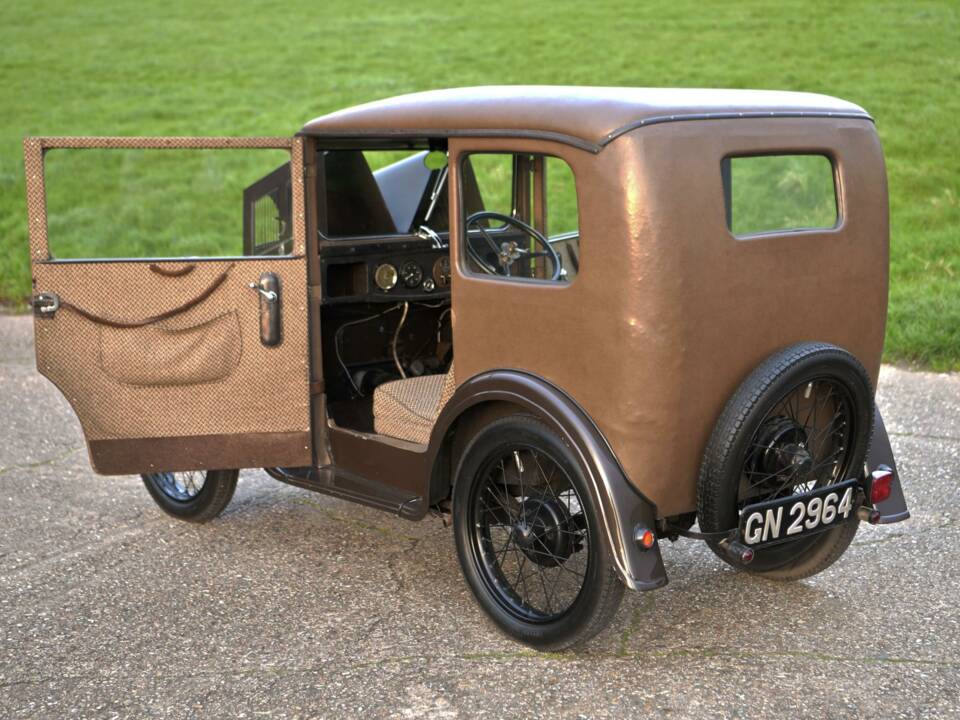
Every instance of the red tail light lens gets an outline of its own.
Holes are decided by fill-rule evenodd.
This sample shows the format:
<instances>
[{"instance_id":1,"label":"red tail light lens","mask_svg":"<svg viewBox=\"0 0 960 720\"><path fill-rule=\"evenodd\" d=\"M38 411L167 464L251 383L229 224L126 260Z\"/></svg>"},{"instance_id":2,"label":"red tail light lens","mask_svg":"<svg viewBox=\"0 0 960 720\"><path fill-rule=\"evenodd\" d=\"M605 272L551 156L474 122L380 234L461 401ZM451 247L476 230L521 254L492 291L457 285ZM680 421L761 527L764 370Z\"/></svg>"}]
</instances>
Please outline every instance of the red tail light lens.
<instances>
[{"instance_id":1,"label":"red tail light lens","mask_svg":"<svg viewBox=\"0 0 960 720\"><path fill-rule=\"evenodd\" d=\"M643 550L648 550L652 548L656 541L656 536L651 530L642 526L636 526L634 533L634 539L638 546Z\"/></svg>"},{"instance_id":2,"label":"red tail light lens","mask_svg":"<svg viewBox=\"0 0 960 720\"><path fill-rule=\"evenodd\" d=\"M895 476L891 470L877 470L872 473L872 480L870 490L870 502L875 505L888 499L891 493L892 485Z\"/></svg>"}]
</instances>

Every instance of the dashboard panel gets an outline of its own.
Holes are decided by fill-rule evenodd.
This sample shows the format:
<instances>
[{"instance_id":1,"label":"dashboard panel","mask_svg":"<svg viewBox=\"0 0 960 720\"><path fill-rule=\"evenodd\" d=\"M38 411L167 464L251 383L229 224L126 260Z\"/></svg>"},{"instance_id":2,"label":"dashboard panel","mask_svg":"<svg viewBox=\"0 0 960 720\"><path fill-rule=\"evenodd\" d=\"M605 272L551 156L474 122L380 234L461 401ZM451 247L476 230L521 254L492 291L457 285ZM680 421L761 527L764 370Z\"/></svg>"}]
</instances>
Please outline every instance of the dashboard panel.
<instances>
[{"instance_id":1,"label":"dashboard panel","mask_svg":"<svg viewBox=\"0 0 960 720\"><path fill-rule=\"evenodd\" d=\"M422 301L449 297L451 273L448 248L440 248L419 239L414 241L368 242L338 242L324 243L321 249L321 266L323 282L323 304L333 304L349 302L394 302L408 300Z\"/></svg>"}]
</instances>

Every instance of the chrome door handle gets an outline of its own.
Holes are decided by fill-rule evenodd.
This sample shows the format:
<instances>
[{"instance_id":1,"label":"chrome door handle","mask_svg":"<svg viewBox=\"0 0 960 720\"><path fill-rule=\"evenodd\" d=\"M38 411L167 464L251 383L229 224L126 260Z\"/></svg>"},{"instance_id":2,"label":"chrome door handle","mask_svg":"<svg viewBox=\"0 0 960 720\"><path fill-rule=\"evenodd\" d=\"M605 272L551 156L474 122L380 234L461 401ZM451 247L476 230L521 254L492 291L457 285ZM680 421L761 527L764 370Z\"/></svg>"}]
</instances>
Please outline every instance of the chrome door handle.
<instances>
[{"instance_id":1,"label":"chrome door handle","mask_svg":"<svg viewBox=\"0 0 960 720\"><path fill-rule=\"evenodd\" d=\"M267 302L276 302L278 296L276 292L272 290L266 290L257 283L248 283L248 287L258 292L263 299Z\"/></svg>"},{"instance_id":2,"label":"chrome door handle","mask_svg":"<svg viewBox=\"0 0 960 720\"><path fill-rule=\"evenodd\" d=\"M260 275L258 282L247 285L259 294L260 337L262 344L269 347L278 346L282 341L282 329L281 314L282 310L281 295L281 286L279 277L274 272L265 272Z\"/></svg>"}]
</instances>

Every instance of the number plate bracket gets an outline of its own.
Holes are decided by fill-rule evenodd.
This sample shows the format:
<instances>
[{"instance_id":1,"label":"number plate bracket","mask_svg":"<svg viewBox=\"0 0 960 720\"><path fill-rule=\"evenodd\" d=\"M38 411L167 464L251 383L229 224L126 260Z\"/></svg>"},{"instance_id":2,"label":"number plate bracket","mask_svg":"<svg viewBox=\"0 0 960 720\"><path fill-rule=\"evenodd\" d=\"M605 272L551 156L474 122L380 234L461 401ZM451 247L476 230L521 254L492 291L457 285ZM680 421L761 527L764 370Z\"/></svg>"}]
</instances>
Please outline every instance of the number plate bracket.
<instances>
[{"instance_id":1,"label":"number plate bracket","mask_svg":"<svg viewBox=\"0 0 960 720\"><path fill-rule=\"evenodd\" d=\"M795 495L747 506L741 511L738 539L750 548L768 547L832 529L843 523L857 518L857 512L864 499L863 491L857 479L850 480L816 489L800 495ZM849 489L850 493L845 512L837 510ZM826 501L831 496L835 496L831 504Z\"/></svg>"}]
</instances>

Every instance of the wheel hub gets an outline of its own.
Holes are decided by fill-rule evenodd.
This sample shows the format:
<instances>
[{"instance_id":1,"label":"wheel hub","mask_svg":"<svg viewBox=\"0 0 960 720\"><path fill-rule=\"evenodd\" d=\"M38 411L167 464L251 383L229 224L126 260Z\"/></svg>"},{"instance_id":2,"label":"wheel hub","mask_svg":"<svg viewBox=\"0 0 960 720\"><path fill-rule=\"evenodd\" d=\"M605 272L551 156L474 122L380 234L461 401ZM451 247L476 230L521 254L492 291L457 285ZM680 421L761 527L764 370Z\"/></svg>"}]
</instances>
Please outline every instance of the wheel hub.
<instances>
[{"instance_id":1,"label":"wheel hub","mask_svg":"<svg viewBox=\"0 0 960 720\"><path fill-rule=\"evenodd\" d=\"M558 566L567 560L575 550L568 512L562 504L552 499L548 500L528 497L522 501L519 517L513 526L514 541L528 559L542 566Z\"/></svg>"},{"instance_id":2,"label":"wheel hub","mask_svg":"<svg viewBox=\"0 0 960 720\"><path fill-rule=\"evenodd\" d=\"M198 495L203 488L206 476L204 472L191 471L189 472L172 472L156 473L149 476L154 480L161 491L171 499L182 502L190 501Z\"/></svg>"},{"instance_id":3,"label":"wheel hub","mask_svg":"<svg viewBox=\"0 0 960 720\"><path fill-rule=\"evenodd\" d=\"M808 439L804 428L788 418L777 418L772 420L762 442L763 449L760 456L760 470L766 474L775 475L791 474L799 480L805 480L814 466L814 461L808 447Z\"/></svg>"}]
</instances>

